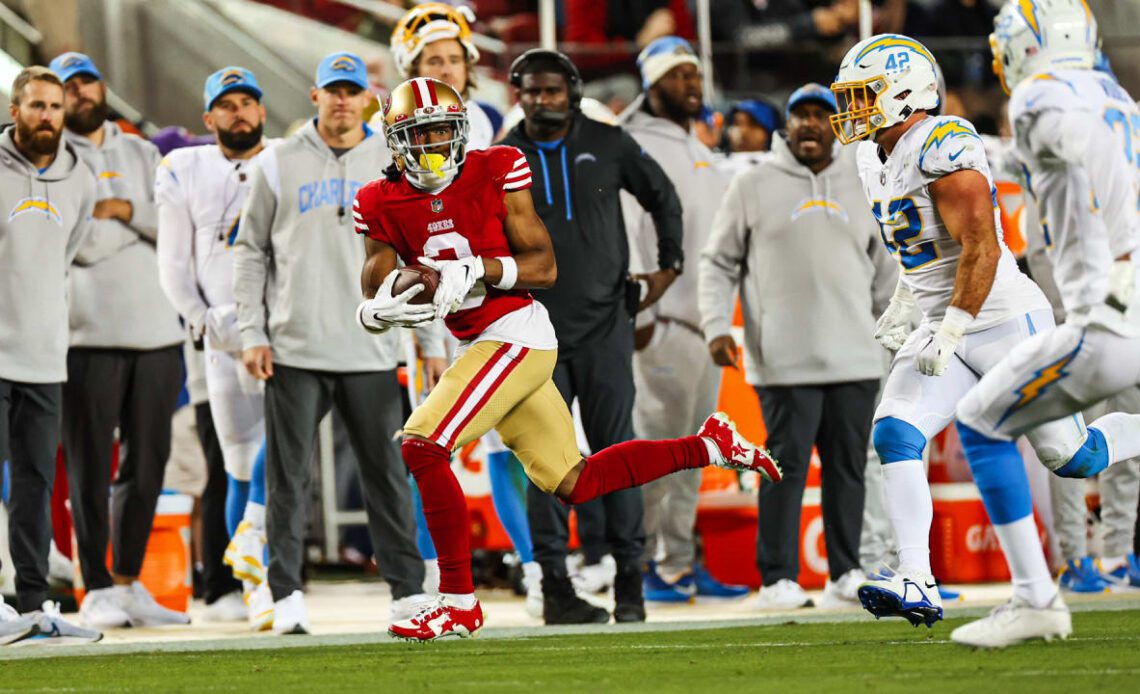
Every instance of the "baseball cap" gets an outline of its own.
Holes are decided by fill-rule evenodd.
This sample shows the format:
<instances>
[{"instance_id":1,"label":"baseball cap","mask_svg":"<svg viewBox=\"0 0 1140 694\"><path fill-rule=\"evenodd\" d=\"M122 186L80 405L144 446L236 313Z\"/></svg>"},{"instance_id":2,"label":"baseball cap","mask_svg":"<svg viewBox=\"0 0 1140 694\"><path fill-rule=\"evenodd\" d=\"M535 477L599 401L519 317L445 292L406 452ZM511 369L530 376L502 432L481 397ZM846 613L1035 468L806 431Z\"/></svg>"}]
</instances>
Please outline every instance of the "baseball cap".
<instances>
[{"instance_id":1,"label":"baseball cap","mask_svg":"<svg viewBox=\"0 0 1140 694\"><path fill-rule=\"evenodd\" d=\"M655 40L645 47L638 56L637 65L641 73L643 89L647 89L655 83L676 66L689 63L700 67L700 62L692 47L685 39L675 36L666 36Z\"/></svg>"},{"instance_id":2,"label":"baseball cap","mask_svg":"<svg viewBox=\"0 0 1140 694\"><path fill-rule=\"evenodd\" d=\"M67 52L58 56L50 62L49 69L55 73L63 83L80 74L87 74L98 80L102 80L103 76L95 66L94 62L86 55L78 52Z\"/></svg>"},{"instance_id":3,"label":"baseball cap","mask_svg":"<svg viewBox=\"0 0 1140 694\"><path fill-rule=\"evenodd\" d=\"M250 93L259 100L262 98L263 93L255 76L252 72L244 68L235 66L228 66L213 73L205 80L204 95L205 110L209 111L215 101L223 95L233 91L242 91Z\"/></svg>"},{"instance_id":4,"label":"baseball cap","mask_svg":"<svg viewBox=\"0 0 1140 694\"><path fill-rule=\"evenodd\" d=\"M317 69L315 87L322 88L337 82L347 82L356 85L362 89L368 89L369 85L365 65L360 57L350 52L338 52L329 55L322 59Z\"/></svg>"},{"instance_id":5,"label":"baseball cap","mask_svg":"<svg viewBox=\"0 0 1140 694\"><path fill-rule=\"evenodd\" d=\"M742 112L747 114L758 124L770 132L773 132L779 128L780 118L777 109L765 102L757 99L746 99L735 104L729 113L729 122L737 112Z\"/></svg>"},{"instance_id":6,"label":"baseball cap","mask_svg":"<svg viewBox=\"0 0 1140 694\"><path fill-rule=\"evenodd\" d=\"M789 98L784 115L788 116L795 107L804 103L813 102L819 103L835 113L839 112L834 95L830 89L817 83L808 83L795 90Z\"/></svg>"}]
</instances>

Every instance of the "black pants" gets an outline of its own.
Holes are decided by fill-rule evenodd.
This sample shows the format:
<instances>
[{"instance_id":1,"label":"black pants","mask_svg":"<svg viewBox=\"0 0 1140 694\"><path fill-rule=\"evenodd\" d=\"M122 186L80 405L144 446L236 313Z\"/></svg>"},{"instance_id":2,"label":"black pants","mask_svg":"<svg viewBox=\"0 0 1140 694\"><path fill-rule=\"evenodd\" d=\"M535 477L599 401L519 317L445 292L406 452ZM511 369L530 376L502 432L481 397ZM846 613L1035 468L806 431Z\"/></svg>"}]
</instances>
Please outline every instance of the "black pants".
<instances>
[{"instance_id":1,"label":"black pants","mask_svg":"<svg viewBox=\"0 0 1140 694\"><path fill-rule=\"evenodd\" d=\"M756 387L768 436L767 445L781 465L784 475L781 484L761 484L759 495L759 522L757 562L765 586L783 579L797 580L799 571L800 521L802 501L813 444L818 448L821 461L821 502L825 542L830 578L836 580L851 569L859 568L859 546L864 505L864 477L867 447L879 380L868 380L809 386Z\"/></svg>"},{"instance_id":2,"label":"black pants","mask_svg":"<svg viewBox=\"0 0 1140 694\"><path fill-rule=\"evenodd\" d=\"M228 482L221 445L216 432L209 403L205 402L195 405L196 426L199 439L207 464L207 484L201 496L203 578L205 603L211 604L220 598L241 588L241 584L233 575L231 569L223 563L224 552L230 540L226 519L226 502L228 490Z\"/></svg>"},{"instance_id":3,"label":"black pants","mask_svg":"<svg viewBox=\"0 0 1140 694\"><path fill-rule=\"evenodd\" d=\"M406 470L394 434L402 425L401 394L395 371L369 372L332 372L309 370L274 364L274 376L267 381L265 407L266 419L267 535L270 559L268 578L274 599L280 600L301 589L311 460L319 422L334 404L343 419L359 465L365 505L380 575L389 583L395 600L422 592L424 564L415 544L415 525Z\"/></svg>"},{"instance_id":4,"label":"black pants","mask_svg":"<svg viewBox=\"0 0 1140 694\"><path fill-rule=\"evenodd\" d=\"M171 422L183 380L181 345L153 350L71 348L68 354L68 380L63 386L63 437L73 521L84 584L88 591L111 587L113 578L106 565L107 539L111 540L113 573L132 578L140 574L171 447ZM120 463L114 481L110 478L115 427L120 430ZM108 506L107 487L111 485L111 500Z\"/></svg>"},{"instance_id":5,"label":"black pants","mask_svg":"<svg viewBox=\"0 0 1140 694\"><path fill-rule=\"evenodd\" d=\"M595 451L633 439L632 413L635 391L632 371L633 329L631 321L621 318L611 333L585 349L578 349L572 356L558 361L553 376L555 384L568 404L578 397L583 428L590 447ZM643 508L641 492L638 487L615 492L576 507L580 535L588 560L597 561L601 555L589 547L598 547L603 536L617 563L636 564L644 547ZM546 571L564 572L569 537L568 506L553 496L546 494L532 484L528 488L527 509L536 559Z\"/></svg>"},{"instance_id":6,"label":"black pants","mask_svg":"<svg viewBox=\"0 0 1140 694\"><path fill-rule=\"evenodd\" d=\"M61 383L29 384L0 379L0 459L8 458L11 484L8 506L9 522L9 546L16 574L17 608L21 613L39 610L47 597L48 585L48 558L52 536L51 499L55 476L62 403Z\"/></svg>"}]
</instances>

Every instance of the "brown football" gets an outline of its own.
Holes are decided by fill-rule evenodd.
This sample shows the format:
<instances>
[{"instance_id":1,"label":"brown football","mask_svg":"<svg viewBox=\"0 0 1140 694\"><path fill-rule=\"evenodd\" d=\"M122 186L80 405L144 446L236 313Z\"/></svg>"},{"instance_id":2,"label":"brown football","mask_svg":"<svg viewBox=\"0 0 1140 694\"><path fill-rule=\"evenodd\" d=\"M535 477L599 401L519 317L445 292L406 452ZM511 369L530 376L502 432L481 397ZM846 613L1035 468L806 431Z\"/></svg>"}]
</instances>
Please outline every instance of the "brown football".
<instances>
[{"instance_id":1,"label":"brown football","mask_svg":"<svg viewBox=\"0 0 1140 694\"><path fill-rule=\"evenodd\" d=\"M426 286L425 290L414 296L410 299L409 304L427 304L432 302L439 282L439 273L431 268L417 264L401 267L392 287L392 295L397 296L414 286L421 285Z\"/></svg>"}]
</instances>

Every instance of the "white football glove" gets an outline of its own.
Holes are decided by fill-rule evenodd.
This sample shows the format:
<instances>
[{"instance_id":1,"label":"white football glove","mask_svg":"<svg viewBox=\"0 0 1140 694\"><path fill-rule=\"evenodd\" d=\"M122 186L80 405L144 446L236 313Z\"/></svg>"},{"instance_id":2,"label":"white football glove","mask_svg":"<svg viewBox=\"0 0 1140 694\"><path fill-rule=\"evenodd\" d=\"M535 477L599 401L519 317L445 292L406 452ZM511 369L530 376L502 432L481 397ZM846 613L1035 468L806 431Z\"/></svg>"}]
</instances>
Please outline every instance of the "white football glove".
<instances>
[{"instance_id":1,"label":"white football glove","mask_svg":"<svg viewBox=\"0 0 1140 694\"><path fill-rule=\"evenodd\" d=\"M1128 309L1134 288L1136 269L1131 260L1116 260L1111 267L1108 279L1108 304L1122 311Z\"/></svg>"},{"instance_id":2,"label":"white football glove","mask_svg":"<svg viewBox=\"0 0 1140 694\"><path fill-rule=\"evenodd\" d=\"M208 308L204 318L203 332L212 350L224 352L240 352L242 348L240 331L237 325L236 304L226 305Z\"/></svg>"},{"instance_id":3,"label":"white football glove","mask_svg":"<svg viewBox=\"0 0 1140 694\"><path fill-rule=\"evenodd\" d=\"M358 306L357 313L358 321L365 330L374 333L382 333L393 327L415 327L426 324L435 318L435 310L432 304L410 304L410 299L426 289L423 285L413 286L397 296L392 296L392 290L398 271L394 269L385 279L377 291L373 299L366 299Z\"/></svg>"},{"instance_id":4,"label":"white football glove","mask_svg":"<svg viewBox=\"0 0 1140 694\"><path fill-rule=\"evenodd\" d=\"M434 297L435 317L442 319L450 313L457 311L478 280L484 277L485 268L481 257L474 256L456 260L436 260L424 257L419 258L420 263L439 272L440 278Z\"/></svg>"},{"instance_id":5,"label":"white football glove","mask_svg":"<svg viewBox=\"0 0 1140 694\"><path fill-rule=\"evenodd\" d=\"M952 306L947 309L938 331L924 344L914 361L916 370L927 376L941 376L946 370L964 334L966 328L974 318L965 311Z\"/></svg>"},{"instance_id":6,"label":"white football glove","mask_svg":"<svg viewBox=\"0 0 1140 694\"><path fill-rule=\"evenodd\" d=\"M915 303L913 296L900 280L892 297L887 307L877 322L874 337L883 347L894 352L901 348L912 331L911 326L911 317L914 311Z\"/></svg>"}]
</instances>

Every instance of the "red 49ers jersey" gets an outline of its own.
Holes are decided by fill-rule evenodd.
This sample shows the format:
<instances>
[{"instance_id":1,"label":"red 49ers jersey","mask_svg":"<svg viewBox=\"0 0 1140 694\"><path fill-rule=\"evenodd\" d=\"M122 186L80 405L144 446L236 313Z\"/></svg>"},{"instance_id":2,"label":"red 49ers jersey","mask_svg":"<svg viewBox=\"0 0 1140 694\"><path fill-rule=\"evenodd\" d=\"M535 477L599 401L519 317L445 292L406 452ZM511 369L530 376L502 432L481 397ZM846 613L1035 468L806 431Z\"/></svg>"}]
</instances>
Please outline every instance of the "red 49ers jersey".
<instances>
[{"instance_id":1,"label":"red 49ers jersey","mask_svg":"<svg viewBox=\"0 0 1140 694\"><path fill-rule=\"evenodd\" d=\"M507 192L528 189L531 185L531 173L523 153L514 147L496 146L485 150L468 152L460 174L439 193L433 194L415 188L402 176L396 183L382 178L365 185L357 192L353 207L356 231L393 247L405 264L415 264L422 256L447 260L472 256L495 257L512 255L503 225L507 214L504 198ZM447 316L444 323L459 340L473 340L498 319L534 302L527 290L500 290L478 281L459 310Z\"/></svg>"}]
</instances>

